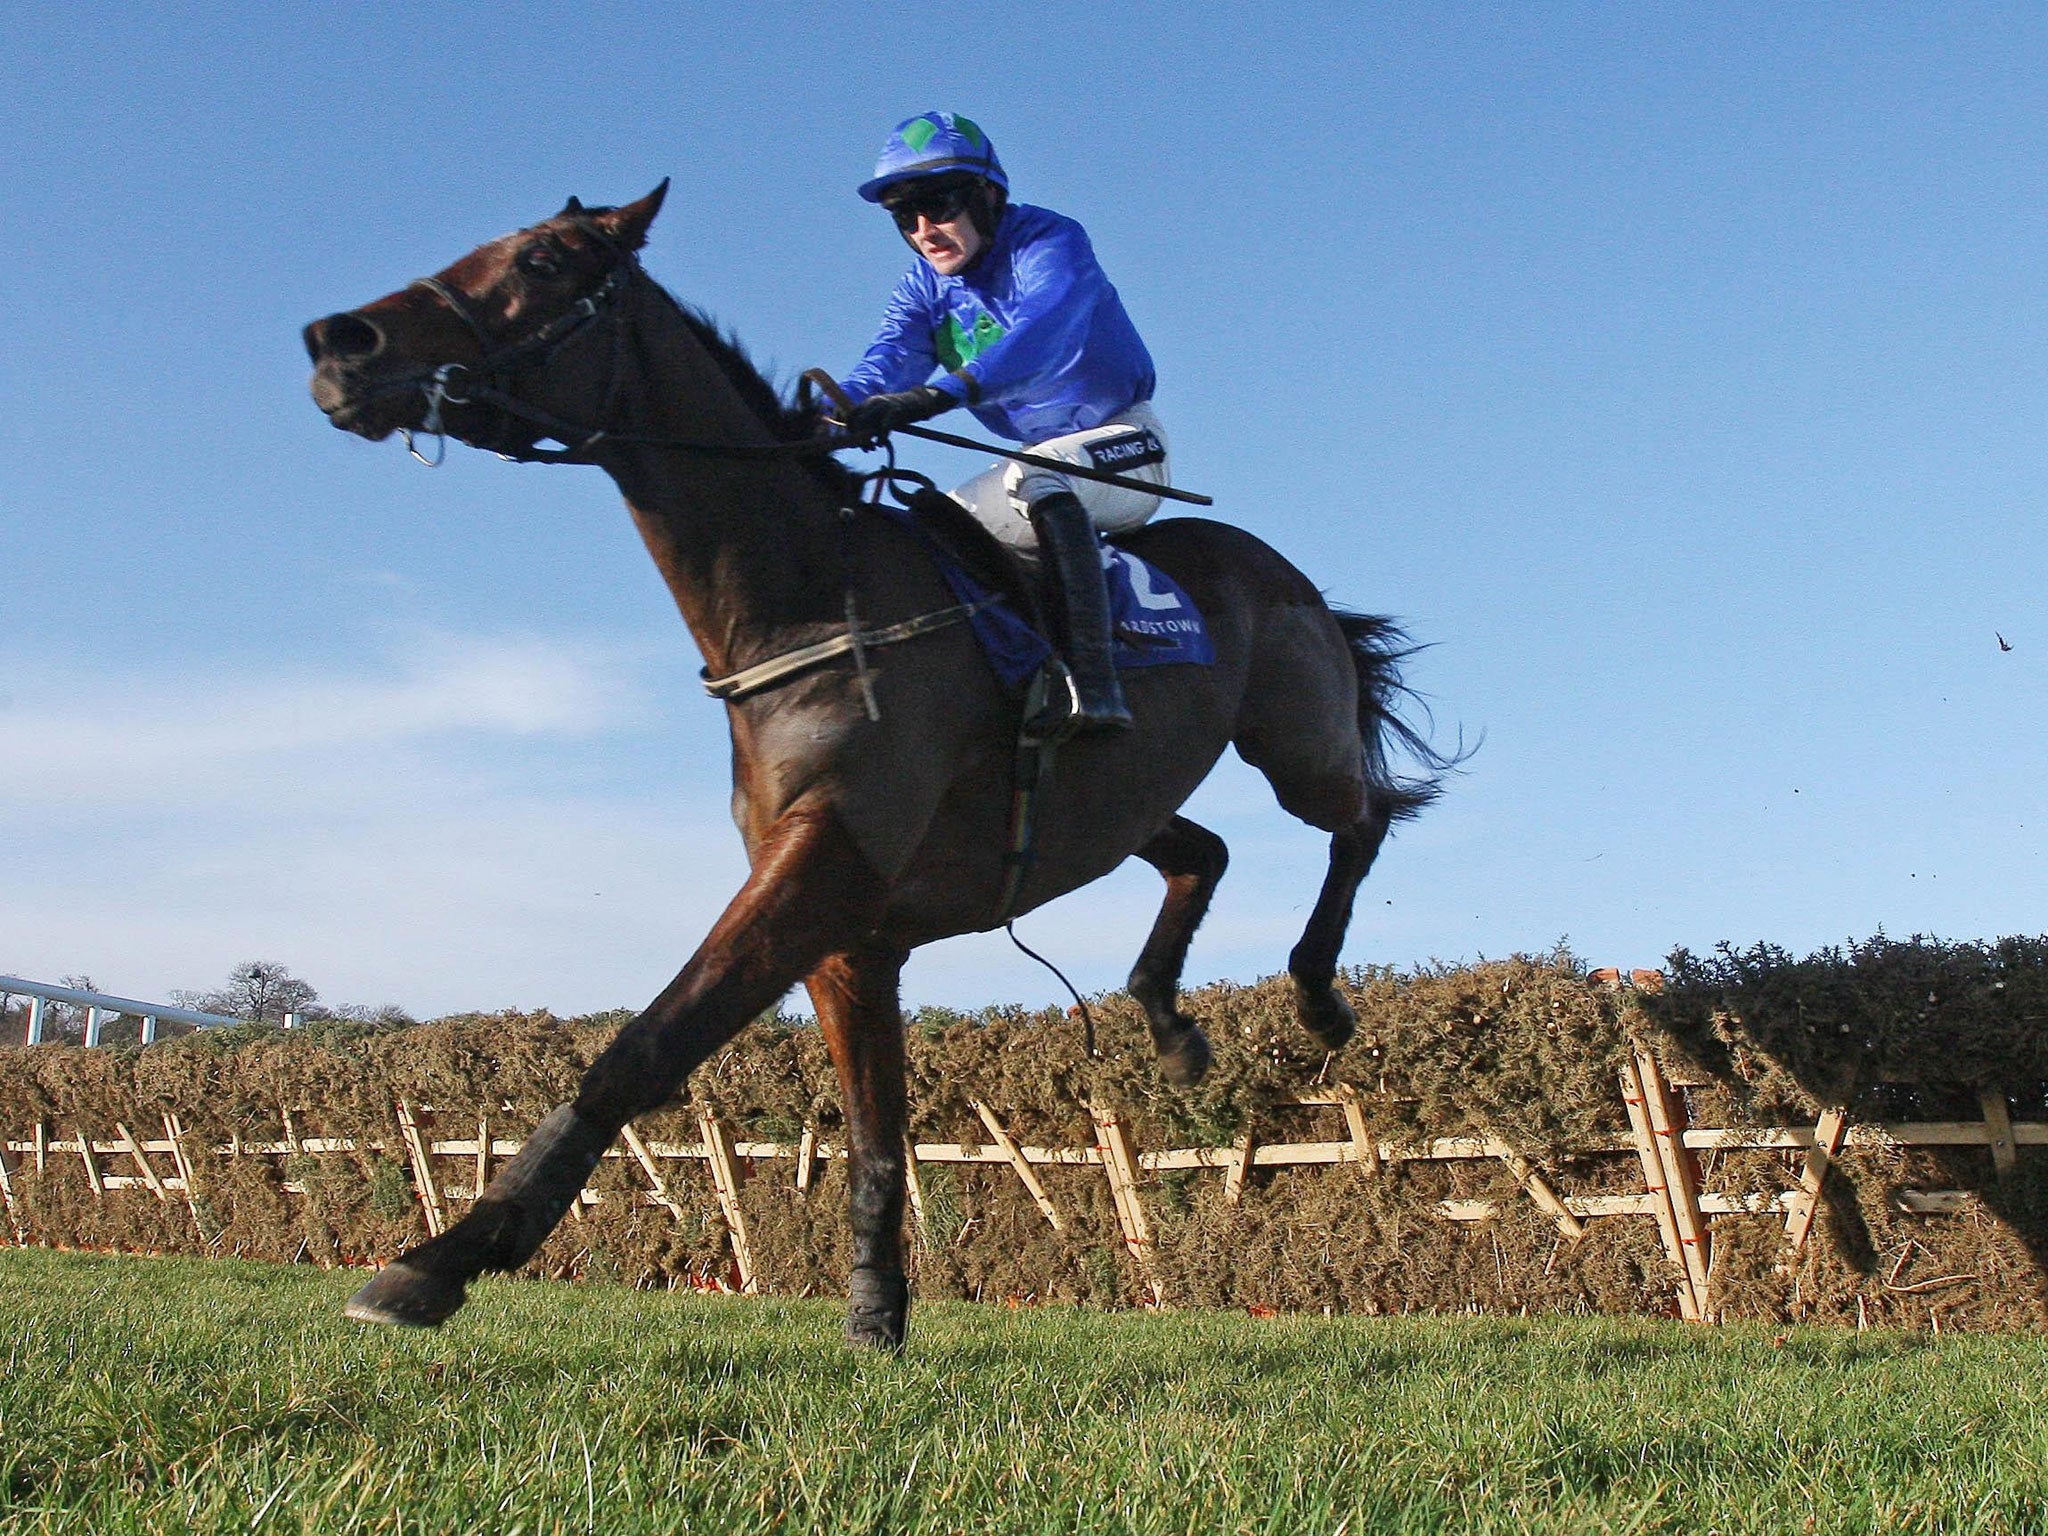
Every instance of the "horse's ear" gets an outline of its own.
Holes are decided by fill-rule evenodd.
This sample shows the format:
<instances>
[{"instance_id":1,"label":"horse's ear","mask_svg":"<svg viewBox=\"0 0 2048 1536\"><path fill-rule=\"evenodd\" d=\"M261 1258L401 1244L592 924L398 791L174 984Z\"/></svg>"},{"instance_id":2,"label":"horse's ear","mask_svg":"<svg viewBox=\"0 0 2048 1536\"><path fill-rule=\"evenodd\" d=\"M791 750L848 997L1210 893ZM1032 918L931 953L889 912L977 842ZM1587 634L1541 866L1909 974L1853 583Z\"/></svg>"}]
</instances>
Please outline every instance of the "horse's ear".
<instances>
[{"instance_id":1,"label":"horse's ear","mask_svg":"<svg viewBox=\"0 0 2048 1536\"><path fill-rule=\"evenodd\" d=\"M654 190L639 200L614 209L600 211L593 215L594 221L625 249L637 251L645 242L647 231L663 203L670 181L666 177Z\"/></svg>"},{"instance_id":2,"label":"horse's ear","mask_svg":"<svg viewBox=\"0 0 2048 1536\"><path fill-rule=\"evenodd\" d=\"M577 215L585 211L580 199L572 194L568 199L562 212L563 216Z\"/></svg>"}]
</instances>

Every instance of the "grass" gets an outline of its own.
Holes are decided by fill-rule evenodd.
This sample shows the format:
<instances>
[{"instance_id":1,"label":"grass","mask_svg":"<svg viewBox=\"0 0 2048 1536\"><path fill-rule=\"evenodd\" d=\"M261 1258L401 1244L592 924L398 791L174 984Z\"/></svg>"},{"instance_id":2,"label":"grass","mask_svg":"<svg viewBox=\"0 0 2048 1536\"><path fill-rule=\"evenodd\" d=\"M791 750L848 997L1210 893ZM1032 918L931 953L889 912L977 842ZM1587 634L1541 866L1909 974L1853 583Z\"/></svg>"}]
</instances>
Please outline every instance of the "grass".
<instances>
[{"instance_id":1,"label":"grass","mask_svg":"<svg viewBox=\"0 0 2048 1536\"><path fill-rule=\"evenodd\" d=\"M955 1532L2048 1531L2048 1377L2042 1341L2030 1337L1861 1335L1599 1320L1337 1319L920 1307L901 1361L856 1354L840 1343L837 1303L738 1299L501 1281L475 1287L472 1305L440 1333L399 1333L344 1324L337 1309L360 1275L242 1263L127 1259L5 1249L0 1264L0 1531Z\"/></svg>"}]
</instances>

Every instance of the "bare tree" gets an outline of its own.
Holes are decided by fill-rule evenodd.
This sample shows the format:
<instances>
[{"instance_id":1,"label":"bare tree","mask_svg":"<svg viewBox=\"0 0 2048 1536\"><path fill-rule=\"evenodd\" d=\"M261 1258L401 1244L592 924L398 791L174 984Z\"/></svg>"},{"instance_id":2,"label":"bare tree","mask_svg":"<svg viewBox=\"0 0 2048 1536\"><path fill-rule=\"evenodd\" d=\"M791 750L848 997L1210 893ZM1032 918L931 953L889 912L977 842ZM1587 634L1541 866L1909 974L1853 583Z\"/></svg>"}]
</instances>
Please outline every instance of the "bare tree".
<instances>
[{"instance_id":1,"label":"bare tree","mask_svg":"<svg viewBox=\"0 0 2048 1536\"><path fill-rule=\"evenodd\" d=\"M325 1017L329 1011L319 1005L319 994L311 984L292 975L286 966L271 961L253 960L236 965L223 989L203 993L175 992L172 999L181 1005L246 1020L281 1024L289 1012L308 1017Z\"/></svg>"}]
</instances>

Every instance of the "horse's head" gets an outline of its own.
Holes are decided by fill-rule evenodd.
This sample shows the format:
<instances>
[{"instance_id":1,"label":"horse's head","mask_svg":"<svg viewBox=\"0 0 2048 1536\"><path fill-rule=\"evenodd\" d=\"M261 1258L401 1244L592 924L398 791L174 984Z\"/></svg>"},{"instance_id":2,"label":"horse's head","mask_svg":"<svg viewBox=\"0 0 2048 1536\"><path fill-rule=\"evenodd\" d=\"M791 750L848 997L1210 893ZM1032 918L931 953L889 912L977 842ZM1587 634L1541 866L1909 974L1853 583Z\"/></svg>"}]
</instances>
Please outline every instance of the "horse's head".
<instances>
[{"instance_id":1,"label":"horse's head","mask_svg":"<svg viewBox=\"0 0 2048 1536\"><path fill-rule=\"evenodd\" d=\"M623 207L584 209L574 198L553 218L481 246L435 275L356 308L308 324L302 335L315 367L310 388L315 401L336 427L379 441L398 430L440 431L491 448L525 448L549 433L494 406L470 400L464 384L501 387L545 414L566 415L589 396L598 371L610 365L604 348L567 349L569 343L618 302L668 186L666 180L648 195Z\"/></svg>"}]
</instances>

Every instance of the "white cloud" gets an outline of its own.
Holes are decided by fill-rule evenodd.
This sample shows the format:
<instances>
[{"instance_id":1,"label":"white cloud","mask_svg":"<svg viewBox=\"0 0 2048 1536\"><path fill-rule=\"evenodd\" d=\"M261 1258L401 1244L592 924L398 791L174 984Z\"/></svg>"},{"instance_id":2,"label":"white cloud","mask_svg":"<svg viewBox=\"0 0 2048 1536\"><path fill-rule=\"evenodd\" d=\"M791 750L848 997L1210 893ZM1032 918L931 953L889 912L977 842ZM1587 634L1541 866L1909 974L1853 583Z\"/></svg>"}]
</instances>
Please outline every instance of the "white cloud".
<instances>
[{"instance_id":1,"label":"white cloud","mask_svg":"<svg viewBox=\"0 0 2048 1536\"><path fill-rule=\"evenodd\" d=\"M8 669L8 705L0 714L0 796L18 805L161 807L242 798L256 777L275 795L303 771L322 781L320 753L406 752L442 746L457 738L585 736L631 719L639 707L638 691L622 676L626 659L591 646L531 638L429 636L380 659L368 674L321 672L243 676L131 673L114 676Z\"/></svg>"},{"instance_id":2,"label":"white cloud","mask_svg":"<svg viewBox=\"0 0 2048 1536\"><path fill-rule=\"evenodd\" d=\"M436 635L382 652L356 673L332 667L81 675L14 664L0 691L0 835L9 877L0 887L0 968L43 978L82 971L141 997L216 984L238 960L276 958L319 986L329 1001L394 1001L422 1013L515 1003L588 1009L648 996L670 977L745 873L726 809L723 742L706 744L701 785L647 769L650 723L659 722L648 659L600 644L552 639Z\"/></svg>"}]
</instances>

